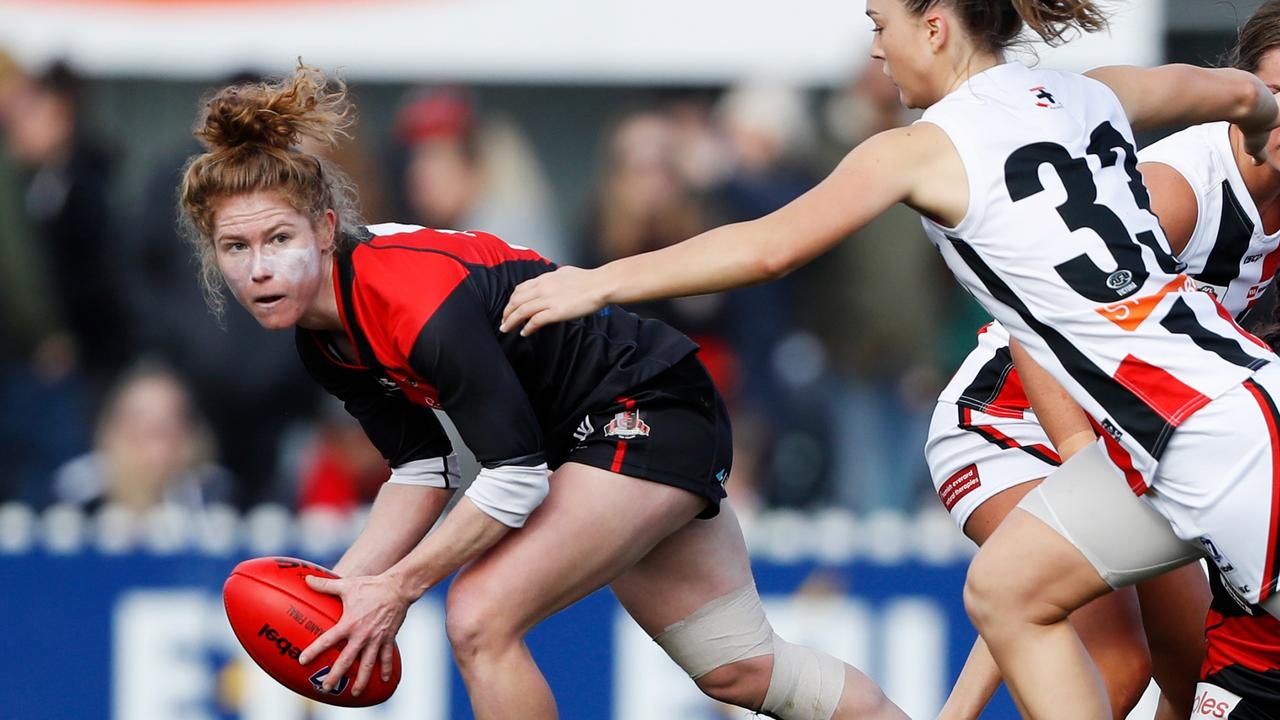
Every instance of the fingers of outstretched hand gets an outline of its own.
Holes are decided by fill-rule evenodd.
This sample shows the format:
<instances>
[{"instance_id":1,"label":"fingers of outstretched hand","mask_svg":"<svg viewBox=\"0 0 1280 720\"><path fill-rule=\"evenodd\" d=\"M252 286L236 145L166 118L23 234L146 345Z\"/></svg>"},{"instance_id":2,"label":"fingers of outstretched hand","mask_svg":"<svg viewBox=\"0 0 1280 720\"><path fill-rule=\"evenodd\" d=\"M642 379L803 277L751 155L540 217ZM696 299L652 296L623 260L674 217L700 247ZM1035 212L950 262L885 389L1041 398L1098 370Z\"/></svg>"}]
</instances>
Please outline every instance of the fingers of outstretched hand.
<instances>
[{"instance_id":1,"label":"fingers of outstretched hand","mask_svg":"<svg viewBox=\"0 0 1280 720\"><path fill-rule=\"evenodd\" d=\"M503 332L508 332L522 326L532 314L545 307L545 300L536 299L531 296L518 300L513 296L505 311L504 318L499 329Z\"/></svg>"}]
</instances>

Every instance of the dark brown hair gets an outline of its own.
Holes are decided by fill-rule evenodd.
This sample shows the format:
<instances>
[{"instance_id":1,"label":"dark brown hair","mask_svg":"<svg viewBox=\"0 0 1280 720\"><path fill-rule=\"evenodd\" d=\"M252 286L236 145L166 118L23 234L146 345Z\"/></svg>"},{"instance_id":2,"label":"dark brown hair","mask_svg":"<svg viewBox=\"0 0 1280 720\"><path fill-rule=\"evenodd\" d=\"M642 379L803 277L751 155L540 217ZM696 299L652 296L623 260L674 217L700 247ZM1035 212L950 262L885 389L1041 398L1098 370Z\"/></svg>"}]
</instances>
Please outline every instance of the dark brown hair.
<instances>
[{"instance_id":1,"label":"dark brown hair","mask_svg":"<svg viewBox=\"0 0 1280 720\"><path fill-rule=\"evenodd\" d=\"M1252 73L1257 71L1263 56L1273 49L1280 48L1280 0L1268 0L1253 13L1240 30L1237 42L1228 55L1225 64Z\"/></svg>"},{"instance_id":2,"label":"dark brown hair","mask_svg":"<svg viewBox=\"0 0 1280 720\"><path fill-rule=\"evenodd\" d=\"M329 81L321 71L300 63L292 76L271 82L241 84L224 87L205 102L197 118L194 134L208 151L189 160L183 170L179 201L183 227L200 261L200 277L210 309L220 318L223 306L222 277L216 265L213 243L214 206L219 200L264 190L278 192L294 209L308 217L317 228L326 210L333 209L338 215L338 243L350 239L361 222L357 208L355 189L345 174L325 160L297 147L304 137L332 147L352 123L354 111L347 98L345 83Z\"/></svg>"},{"instance_id":3,"label":"dark brown hair","mask_svg":"<svg viewBox=\"0 0 1280 720\"><path fill-rule=\"evenodd\" d=\"M943 2L955 10L978 45L988 51L999 52L1016 44L1024 24L1050 45L1060 45L1068 40L1072 31L1094 32L1106 27L1106 16L1092 0L902 0L909 12L918 15Z\"/></svg>"}]
</instances>

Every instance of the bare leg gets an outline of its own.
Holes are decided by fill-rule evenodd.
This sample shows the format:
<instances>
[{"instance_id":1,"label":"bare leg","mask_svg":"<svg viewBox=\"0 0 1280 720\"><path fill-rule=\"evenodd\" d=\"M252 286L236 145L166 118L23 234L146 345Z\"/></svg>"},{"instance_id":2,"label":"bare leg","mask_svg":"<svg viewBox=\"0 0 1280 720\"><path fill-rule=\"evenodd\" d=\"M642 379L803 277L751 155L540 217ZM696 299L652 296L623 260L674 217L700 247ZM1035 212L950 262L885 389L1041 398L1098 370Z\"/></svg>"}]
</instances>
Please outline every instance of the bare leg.
<instances>
[{"instance_id":1,"label":"bare leg","mask_svg":"<svg viewBox=\"0 0 1280 720\"><path fill-rule=\"evenodd\" d=\"M1102 677L1115 718L1124 718L1140 699L1151 678L1149 654L1135 597L1132 589L1123 589L1101 597L1072 614L1070 619ZM978 638L940 715L941 720L977 719L1001 684L1000 672L984 642ZM1023 497L1041 482L1036 480L1015 486L993 496L974 511L966 522L964 532L981 547Z\"/></svg>"},{"instance_id":2,"label":"bare leg","mask_svg":"<svg viewBox=\"0 0 1280 720\"><path fill-rule=\"evenodd\" d=\"M1061 535L1026 511L1015 509L989 538L971 564L965 590L966 608L987 644L1024 715L1039 720L1106 720L1113 717L1105 685L1066 616L1110 590L1086 558Z\"/></svg>"},{"instance_id":3,"label":"bare leg","mask_svg":"<svg viewBox=\"0 0 1280 720\"><path fill-rule=\"evenodd\" d=\"M515 531L459 573L449 591L446 623L455 658L464 678L477 720L544 719L556 717L556 706L550 690L523 642L524 635L541 620L604 585L645 555L655 544L692 519L703 508L704 500L686 491L569 462L552 474L550 494L521 530Z\"/></svg>"},{"instance_id":4,"label":"bare leg","mask_svg":"<svg viewBox=\"0 0 1280 720\"><path fill-rule=\"evenodd\" d=\"M736 516L728 503L722 503L720 513L715 519L690 523L664 540L632 568L612 582L611 586L621 603L646 632L654 636L713 600L753 583L748 556ZM767 691L772 673L772 656L762 656L724 665L699 678L696 682L705 693L716 699L753 710L759 709ZM882 691L864 674L846 664L844 688L834 718L905 719L905 714L885 698Z\"/></svg>"},{"instance_id":5,"label":"bare leg","mask_svg":"<svg viewBox=\"0 0 1280 720\"><path fill-rule=\"evenodd\" d=\"M1212 598L1203 567L1197 562L1136 585L1144 623L1151 650L1153 674L1163 693L1156 720L1182 720L1190 715L1201 664L1205 653L1204 622Z\"/></svg>"}]
</instances>

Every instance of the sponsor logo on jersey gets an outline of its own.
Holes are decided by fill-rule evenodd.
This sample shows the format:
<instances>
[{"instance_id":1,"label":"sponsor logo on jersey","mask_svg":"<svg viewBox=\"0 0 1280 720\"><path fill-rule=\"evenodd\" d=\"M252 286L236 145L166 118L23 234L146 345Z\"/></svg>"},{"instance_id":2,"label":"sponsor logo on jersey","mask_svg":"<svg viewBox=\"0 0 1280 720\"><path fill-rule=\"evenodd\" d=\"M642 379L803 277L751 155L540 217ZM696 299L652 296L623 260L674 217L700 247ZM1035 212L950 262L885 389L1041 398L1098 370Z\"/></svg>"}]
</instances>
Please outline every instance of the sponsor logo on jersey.
<instances>
[{"instance_id":1,"label":"sponsor logo on jersey","mask_svg":"<svg viewBox=\"0 0 1280 720\"><path fill-rule=\"evenodd\" d=\"M715 477L716 481L722 485L726 482L728 473L728 469L722 468L716 473Z\"/></svg>"},{"instance_id":2,"label":"sponsor logo on jersey","mask_svg":"<svg viewBox=\"0 0 1280 720\"><path fill-rule=\"evenodd\" d=\"M1028 90L1035 95L1037 107L1055 109L1060 109L1062 106L1055 98L1051 92L1043 86L1035 86Z\"/></svg>"},{"instance_id":3,"label":"sponsor logo on jersey","mask_svg":"<svg viewBox=\"0 0 1280 720\"><path fill-rule=\"evenodd\" d=\"M1235 567L1221 552L1213 541L1209 536L1200 536L1199 541L1204 548L1209 557L1224 574L1228 574L1235 571ZM1239 589L1247 594L1248 590L1247 586ZM1224 582L1223 586L1228 586L1232 583Z\"/></svg>"},{"instance_id":4,"label":"sponsor logo on jersey","mask_svg":"<svg viewBox=\"0 0 1280 720\"><path fill-rule=\"evenodd\" d=\"M976 464L971 464L951 476L938 490L939 497L948 511L952 510L956 504L968 494L982 486Z\"/></svg>"},{"instance_id":5,"label":"sponsor logo on jersey","mask_svg":"<svg viewBox=\"0 0 1280 720\"><path fill-rule=\"evenodd\" d=\"M1255 254L1244 257L1242 262L1245 264L1254 263L1260 261L1264 256L1264 254Z\"/></svg>"},{"instance_id":6,"label":"sponsor logo on jersey","mask_svg":"<svg viewBox=\"0 0 1280 720\"><path fill-rule=\"evenodd\" d=\"M610 422L604 427L604 435L609 436L615 436L625 439L640 436L650 436L650 426L643 421L640 410L634 410L619 411Z\"/></svg>"},{"instance_id":7,"label":"sponsor logo on jersey","mask_svg":"<svg viewBox=\"0 0 1280 720\"><path fill-rule=\"evenodd\" d=\"M1221 298L1222 289L1211 285L1197 283L1194 288L1201 292L1203 292L1218 300L1222 299Z\"/></svg>"},{"instance_id":8,"label":"sponsor logo on jersey","mask_svg":"<svg viewBox=\"0 0 1280 720\"><path fill-rule=\"evenodd\" d=\"M1191 720L1219 720L1230 717L1233 710L1237 708L1242 699L1237 695L1210 683L1202 682L1197 685L1195 698L1192 710Z\"/></svg>"},{"instance_id":9,"label":"sponsor logo on jersey","mask_svg":"<svg viewBox=\"0 0 1280 720\"><path fill-rule=\"evenodd\" d=\"M1103 418L1100 424L1103 429L1115 440L1119 441L1123 436L1123 432L1108 418Z\"/></svg>"},{"instance_id":10,"label":"sponsor logo on jersey","mask_svg":"<svg viewBox=\"0 0 1280 720\"><path fill-rule=\"evenodd\" d=\"M309 679L316 691L323 691L323 682L331 670L331 666L325 666L311 675ZM336 687L328 691L328 694L335 695L339 695L343 693L347 687L349 682L349 677L343 676Z\"/></svg>"},{"instance_id":11,"label":"sponsor logo on jersey","mask_svg":"<svg viewBox=\"0 0 1280 720\"><path fill-rule=\"evenodd\" d=\"M586 415L573 434L574 438L579 442L583 441L594 432L594 428L590 420L590 417Z\"/></svg>"}]
</instances>

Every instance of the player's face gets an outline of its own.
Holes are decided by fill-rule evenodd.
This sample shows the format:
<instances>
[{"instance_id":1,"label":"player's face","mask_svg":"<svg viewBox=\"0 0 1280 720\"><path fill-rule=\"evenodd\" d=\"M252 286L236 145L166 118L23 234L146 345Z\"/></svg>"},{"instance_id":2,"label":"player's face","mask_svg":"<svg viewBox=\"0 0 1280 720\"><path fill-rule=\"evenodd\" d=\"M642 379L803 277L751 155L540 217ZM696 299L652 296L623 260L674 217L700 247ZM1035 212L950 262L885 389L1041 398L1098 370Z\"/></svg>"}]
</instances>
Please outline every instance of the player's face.
<instances>
[{"instance_id":1,"label":"player's face","mask_svg":"<svg viewBox=\"0 0 1280 720\"><path fill-rule=\"evenodd\" d=\"M1275 93L1280 92L1280 47L1267 52L1261 57L1255 74ZM1269 163L1272 168L1280 173L1280 128L1271 133L1268 149Z\"/></svg>"},{"instance_id":2,"label":"player's face","mask_svg":"<svg viewBox=\"0 0 1280 720\"><path fill-rule=\"evenodd\" d=\"M875 25L871 54L874 59L884 60L884 71L898 89L900 100L905 107L925 107L936 100L929 91L930 83L932 53L927 29L921 17L911 14L899 0L867 0L867 14Z\"/></svg>"},{"instance_id":3,"label":"player's face","mask_svg":"<svg viewBox=\"0 0 1280 720\"><path fill-rule=\"evenodd\" d=\"M219 269L238 302L246 308L264 328L279 329L294 326L309 312L314 313L322 290L331 270L331 252L334 235L335 215L329 210L319 228L313 226L308 217L295 209L277 193L260 192L225 198L215 206L213 241Z\"/></svg>"}]
</instances>

